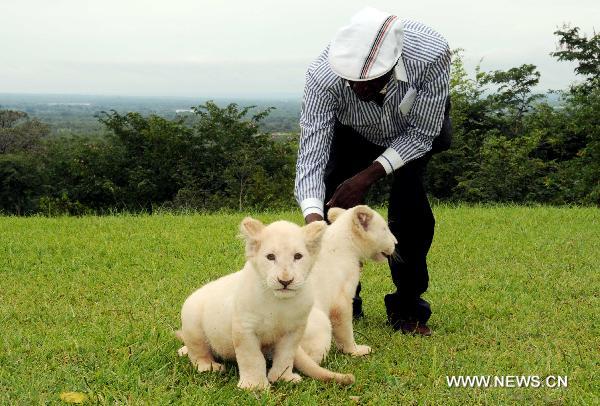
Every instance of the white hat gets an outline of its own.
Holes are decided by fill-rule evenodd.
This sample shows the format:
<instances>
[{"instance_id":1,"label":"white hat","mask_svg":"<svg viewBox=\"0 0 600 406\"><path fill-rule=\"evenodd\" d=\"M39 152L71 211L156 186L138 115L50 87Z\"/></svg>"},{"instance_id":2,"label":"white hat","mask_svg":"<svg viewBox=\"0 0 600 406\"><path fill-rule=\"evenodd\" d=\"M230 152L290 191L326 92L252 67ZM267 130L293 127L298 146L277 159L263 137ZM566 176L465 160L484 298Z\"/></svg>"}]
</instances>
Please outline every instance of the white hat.
<instances>
[{"instance_id":1,"label":"white hat","mask_svg":"<svg viewBox=\"0 0 600 406\"><path fill-rule=\"evenodd\" d=\"M365 81L375 79L389 72L396 64L401 55L403 40L403 26L397 16L373 8L367 7L353 16L350 25L343 27L338 31L329 48L329 63L332 70L341 77L352 81Z\"/></svg>"}]
</instances>

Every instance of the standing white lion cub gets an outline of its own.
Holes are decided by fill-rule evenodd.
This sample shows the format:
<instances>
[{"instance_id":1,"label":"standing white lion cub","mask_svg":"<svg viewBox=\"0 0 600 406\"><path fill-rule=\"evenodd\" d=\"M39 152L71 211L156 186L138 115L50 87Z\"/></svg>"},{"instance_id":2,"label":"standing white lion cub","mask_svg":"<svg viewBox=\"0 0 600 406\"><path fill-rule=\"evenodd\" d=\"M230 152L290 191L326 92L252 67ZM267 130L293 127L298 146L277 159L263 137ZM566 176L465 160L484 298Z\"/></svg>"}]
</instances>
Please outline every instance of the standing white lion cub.
<instances>
[{"instance_id":1,"label":"standing white lion cub","mask_svg":"<svg viewBox=\"0 0 600 406\"><path fill-rule=\"evenodd\" d=\"M187 355L198 371L221 371L225 367L215 361L215 356L227 360L237 360L240 376L238 388L263 389L279 379L286 381L298 381L302 378L291 371L296 357L296 367L302 372L319 379L350 383L354 382L354 376L334 373L318 366L299 346L313 302L312 286L307 280L320 247L322 235L327 226L324 222L314 222L302 228L292 223L279 221L266 226L257 220L247 217L241 223L240 230L246 241L246 264L241 271L225 276L204 286L189 296L183 305L181 314L182 328L178 333L185 345L179 351L180 355ZM272 355L272 366L267 375L265 354Z\"/></svg>"},{"instance_id":2,"label":"standing white lion cub","mask_svg":"<svg viewBox=\"0 0 600 406\"><path fill-rule=\"evenodd\" d=\"M329 210L328 217L332 224L327 229L323 235L321 249L313 268L313 287L315 298L315 306L310 315L308 325L301 346L312 359L319 363L327 355L331 341L331 330L337 346L342 352L357 356L367 355L372 349L366 345L357 345L354 338L352 320L352 302L359 280L362 260L369 259L381 262L394 253L397 241L382 216L367 206L361 205L348 210L333 208Z\"/></svg>"}]
</instances>

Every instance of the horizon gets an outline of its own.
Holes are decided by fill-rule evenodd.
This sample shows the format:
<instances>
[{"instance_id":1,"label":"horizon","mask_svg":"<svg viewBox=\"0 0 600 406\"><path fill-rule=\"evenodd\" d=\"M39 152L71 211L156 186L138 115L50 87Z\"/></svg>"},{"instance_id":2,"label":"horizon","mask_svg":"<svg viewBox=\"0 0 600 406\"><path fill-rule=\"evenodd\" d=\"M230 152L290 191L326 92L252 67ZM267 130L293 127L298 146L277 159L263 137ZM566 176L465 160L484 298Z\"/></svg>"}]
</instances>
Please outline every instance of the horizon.
<instances>
[{"instance_id":1,"label":"horizon","mask_svg":"<svg viewBox=\"0 0 600 406\"><path fill-rule=\"evenodd\" d=\"M0 109L4 109L13 107L19 104L40 104L47 105L58 104L71 105L75 106L81 104L96 105L104 100L108 102L120 101L125 103L130 102L153 102L180 103L191 102L190 106L180 106L183 107L194 107L213 100L216 104L225 103L233 103L240 104L245 102L280 103L291 103L300 105L302 101L302 95L278 96L271 95L239 96L211 96L139 95L113 95L69 93L10 93L0 92ZM542 97L541 101L548 100L552 102L556 101L560 99L560 94L553 90L549 90L545 92L538 92ZM557 89L560 91L565 89Z\"/></svg>"},{"instance_id":2,"label":"horizon","mask_svg":"<svg viewBox=\"0 0 600 406\"><path fill-rule=\"evenodd\" d=\"M221 101L225 99L229 100L252 101L258 100L279 101L300 101L303 94L293 95L285 95L279 96L269 95L263 96L259 95L253 96L250 95L245 97L241 96L229 96L225 95L219 96L194 96L184 95L180 96L174 95L142 95L120 94L95 94L73 93L48 93L26 92L0 92L0 106L2 106L2 97L9 97L20 98L18 97L31 98L35 97L44 98L56 97L59 98L83 98L138 99L177 100L199 100L204 101L217 100Z\"/></svg>"}]
</instances>

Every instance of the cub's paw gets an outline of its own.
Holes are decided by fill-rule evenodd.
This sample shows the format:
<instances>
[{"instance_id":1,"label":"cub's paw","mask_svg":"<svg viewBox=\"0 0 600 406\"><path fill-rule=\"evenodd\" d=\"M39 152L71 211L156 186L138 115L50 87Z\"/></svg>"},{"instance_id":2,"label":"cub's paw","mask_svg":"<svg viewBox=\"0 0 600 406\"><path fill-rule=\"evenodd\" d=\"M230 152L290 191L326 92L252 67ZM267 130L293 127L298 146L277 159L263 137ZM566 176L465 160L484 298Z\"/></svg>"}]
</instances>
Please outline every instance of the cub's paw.
<instances>
[{"instance_id":1,"label":"cub's paw","mask_svg":"<svg viewBox=\"0 0 600 406\"><path fill-rule=\"evenodd\" d=\"M224 372L226 367L222 364L212 361L214 362L198 362L196 365L198 372Z\"/></svg>"},{"instance_id":2,"label":"cub's paw","mask_svg":"<svg viewBox=\"0 0 600 406\"><path fill-rule=\"evenodd\" d=\"M297 383L301 381L302 381L302 377L298 374L296 373L292 373L286 376L282 376L282 378L281 379L288 382Z\"/></svg>"},{"instance_id":3,"label":"cub's paw","mask_svg":"<svg viewBox=\"0 0 600 406\"><path fill-rule=\"evenodd\" d=\"M188 350L187 346L182 346L177 352L180 357L186 356L188 354Z\"/></svg>"},{"instance_id":4,"label":"cub's paw","mask_svg":"<svg viewBox=\"0 0 600 406\"><path fill-rule=\"evenodd\" d=\"M269 388L270 384L266 376L257 379L253 378L241 378L237 385L239 389L250 390L265 390Z\"/></svg>"},{"instance_id":5,"label":"cub's paw","mask_svg":"<svg viewBox=\"0 0 600 406\"><path fill-rule=\"evenodd\" d=\"M372 352L372 350L370 346L364 345L356 345L355 348L350 354L355 357L362 356L366 355Z\"/></svg>"},{"instance_id":6,"label":"cub's paw","mask_svg":"<svg viewBox=\"0 0 600 406\"><path fill-rule=\"evenodd\" d=\"M334 381L341 384L346 385L350 385L355 383L355 378L353 374L346 374L334 373Z\"/></svg>"},{"instance_id":7,"label":"cub's paw","mask_svg":"<svg viewBox=\"0 0 600 406\"><path fill-rule=\"evenodd\" d=\"M282 381L296 383L301 382L302 378L299 374L288 372L282 373L284 374L279 373L275 373L271 370L268 375L268 379L272 384L276 381Z\"/></svg>"}]
</instances>

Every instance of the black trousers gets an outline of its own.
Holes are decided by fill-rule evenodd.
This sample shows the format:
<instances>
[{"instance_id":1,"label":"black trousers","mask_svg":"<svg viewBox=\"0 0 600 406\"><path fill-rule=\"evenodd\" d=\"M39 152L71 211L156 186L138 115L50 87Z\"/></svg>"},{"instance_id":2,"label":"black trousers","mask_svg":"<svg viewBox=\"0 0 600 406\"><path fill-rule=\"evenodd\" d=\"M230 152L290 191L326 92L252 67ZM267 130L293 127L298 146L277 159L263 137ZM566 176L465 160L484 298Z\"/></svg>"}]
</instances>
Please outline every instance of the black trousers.
<instances>
[{"instance_id":1,"label":"black trousers","mask_svg":"<svg viewBox=\"0 0 600 406\"><path fill-rule=\"evenodd\" d=\"M405 321L417 321L425 324L431 315L430 304L420 297L427 290L429 279L426 258L433 239L435 220L427 196L423 181L425 170L432 154L448 149L451 141L450 103L449 98L446 105L444 122L440 134L434 141L432 150L424 156L408 163L394 172L388 207L388 221L390 229L398 241L396 248L398 258L389 260L392 279L397 291L385 296L385 303L389 322L395 324ZM330 199L338 185L367 167L386 149L368 141L352 128L336 122L330 155L325 171L326 201ZM359 283L354 303L361 303Z\"/></svg>"}]
</instances>

